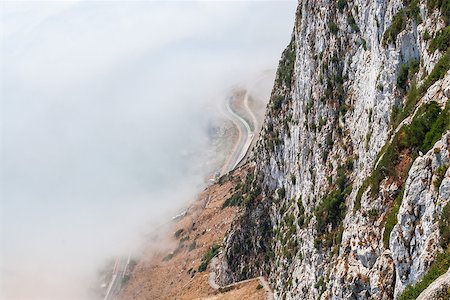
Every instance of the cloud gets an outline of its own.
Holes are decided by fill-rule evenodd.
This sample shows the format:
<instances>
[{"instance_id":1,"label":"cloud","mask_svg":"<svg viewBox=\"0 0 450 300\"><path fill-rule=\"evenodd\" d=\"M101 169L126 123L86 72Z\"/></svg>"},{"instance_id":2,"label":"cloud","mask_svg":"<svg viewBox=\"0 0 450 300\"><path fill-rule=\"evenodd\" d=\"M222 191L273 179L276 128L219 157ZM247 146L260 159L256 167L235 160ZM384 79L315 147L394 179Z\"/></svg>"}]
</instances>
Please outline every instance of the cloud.
<instances>
[{"instance_id":1,"label":"cloud","mask_svg":"<svg viewBox=\"0 0 450 300\"><path fill-rule=\"evenodd\" d=\"M0 50L1 147L0 168L1 207L0 230L0 289L8 299L21 298L57 299L86 298L87 286L95 278L98 267L111 256L136 249L142 236L192 199L204 184L204 179L213 167L207 160L214 158L207 127L217 119L216 105L227 96L231 86L250 82L264 70L275 68L282 50L289 41L296 2L67 2L61 3L1 3L0 18L2 34Z\"/></svg>"}]
</instances>

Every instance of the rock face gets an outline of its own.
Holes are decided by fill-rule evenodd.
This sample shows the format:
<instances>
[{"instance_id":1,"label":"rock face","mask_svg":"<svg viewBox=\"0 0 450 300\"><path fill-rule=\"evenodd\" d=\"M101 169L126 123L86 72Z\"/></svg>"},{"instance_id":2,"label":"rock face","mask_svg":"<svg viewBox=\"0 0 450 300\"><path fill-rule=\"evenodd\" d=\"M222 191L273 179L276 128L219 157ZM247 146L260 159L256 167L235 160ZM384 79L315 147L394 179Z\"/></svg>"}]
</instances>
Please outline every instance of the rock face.
<instances>
[{"instance_id":1,"label":"rock face","mask_svg":"<svg viewBox=\"0 0 450 300\"><path fill-rule=\"evenodd\" d=\"M429 50L435 34L449 24L445 12L424 1L403 1L390 0L362 1L300 0L291 42L283 53L260 137L253 151L250 163L256 166L253 180L245 199L242 213L226 237L218 266L218 282L225 284L261 275L267 276L279 299L392 299L398 296L408 284L414 284L426 273L438 252L442 251L438 223L442 209L449 200L450 172L435 174L449 164L448 99L450 95L449 49Z\"/></svg>"},{"instance_id":2,"label":"rock face","mask_svg":"<svg viewBox=\"0 0 450 300\"><path fill-rule=\"evenodd\" d=\"M448 171L442 183L436 188L433 184L436 180L435 171L444 165L450 165L450 134L445 134L428 153L414 161L406 181L405 192L398 214L398 222L395 226L390 237L390 247L396 268L396 293L401 292L406 285L416 283L427 270L439 250L439 232L436 227L443 207L450 199L450 175Z\"/></svg>"}]
</instances>

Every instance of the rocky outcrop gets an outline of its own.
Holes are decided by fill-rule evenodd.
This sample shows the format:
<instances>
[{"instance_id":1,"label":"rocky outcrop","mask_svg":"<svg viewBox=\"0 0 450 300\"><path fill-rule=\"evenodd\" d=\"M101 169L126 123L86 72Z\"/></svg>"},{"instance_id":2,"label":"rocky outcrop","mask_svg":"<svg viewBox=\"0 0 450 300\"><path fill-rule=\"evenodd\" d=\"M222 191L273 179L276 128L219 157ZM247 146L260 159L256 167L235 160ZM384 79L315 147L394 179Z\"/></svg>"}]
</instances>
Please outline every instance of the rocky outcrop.
<instances>
[{"instance_id":1,"label":"rocky outcrop","mask_svg":"<svg viewBox=\"0 0 450 300\"><path fill-rule=\"evenodd\" d=\"M443 166L450 166L450 133L444 135L429 152L415 160L408 175L403 200L398 213L398 221L393 230L390 239L390 247L396 268L396 294L400 293L408 284L413 284L421 278L433 261L440 249L438 223L443 208L450 199L450 174L449 170L440 184L436 186L436 170Z\"/></svg>"},{"instance_id":2,"label":"rocky outcrop","mask_svg":"<svg viewBox=\"0 0 450 300\"><path fill-rule=\"evenodd\" d=\"M391 299L398 296L406 285L415 283L421 278L440 251L437 223L443 206L448 199L448 171L438 189L435 185L436 169L448 163L448 134L444 130L450 86L450 73L445 62L450 54L440 50L429 51L430 40L425 33L433 35L447 24L442 12L423 1L398 1L392 0L362 1L300 0L292 40L283 53L260 137L251 156L255 169L254 176L241 217L236 220L224 243L224 249L220 257L218 281L224 283L267 274L278 299Z\"/></svg>"},{"instance_id":3,"label":"rocky outcrop","mask_svg":"<svg viewBox=\"0 0 450 300\"><path fill-rule=\"evenodd\" d=\"M450 296L450 271L447 271L445 274L440 277L434 282L425 290L421 293L417 299L418 300L426 300L430 299L439 300L445 300L449 298Z\"/></svg>"}]
</instances>

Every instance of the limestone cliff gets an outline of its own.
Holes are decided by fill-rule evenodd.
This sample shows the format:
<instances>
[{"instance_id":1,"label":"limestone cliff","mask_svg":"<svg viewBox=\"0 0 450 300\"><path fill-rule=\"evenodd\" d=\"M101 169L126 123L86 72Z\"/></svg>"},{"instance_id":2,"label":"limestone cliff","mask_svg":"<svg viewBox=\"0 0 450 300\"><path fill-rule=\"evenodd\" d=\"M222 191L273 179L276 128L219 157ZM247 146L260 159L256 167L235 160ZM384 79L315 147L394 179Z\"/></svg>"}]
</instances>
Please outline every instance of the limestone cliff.
<instances>
[{"instance_id":1,"label":"limestone cliff","mask_svg":"<svg viewBox=\"0 0 450 300\"><path fill-rule=\"evenodd\" d=\"M242 212L224 241L217 272L217 281L224 284L260 275L267 276L279 299L392 299L420 293L434 279L430 271L448 269L450 258L448 247L450 222L450 170L449 100L450 95L449 0L408 1L392 0L363 1L301 0L298 6L292 39L282 56L261 134L249 162L256 166L254 174L245 181L238 192L243 199Z\"/></svg>"}]
</instances>

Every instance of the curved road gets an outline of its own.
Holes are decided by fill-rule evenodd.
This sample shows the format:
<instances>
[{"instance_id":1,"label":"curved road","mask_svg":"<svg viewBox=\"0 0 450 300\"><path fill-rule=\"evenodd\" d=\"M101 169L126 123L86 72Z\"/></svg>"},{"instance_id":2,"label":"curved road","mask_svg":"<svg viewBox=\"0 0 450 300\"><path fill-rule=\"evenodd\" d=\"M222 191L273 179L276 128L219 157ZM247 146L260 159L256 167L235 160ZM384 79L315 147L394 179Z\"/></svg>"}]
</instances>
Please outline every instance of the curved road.
<instances>
[{"instance_id":1,"label":"curved road","mask_svg":"<svg viewBox=\"0 0 450 300\"><path fill-rule=\"evenodd\" d=\"M247 121L235 111L233 109L231 106L232 97L230 97L225 104L226 105L224 114L231 120L238 130L238 138L234 146L230 155L229 155L220 172L220 175L223 175L234 169L241 161L245 157L246 153L252 142L254 136L254 132ZM252 111L248 108L248 103L244 103L244 106L250 116L256 120ZM248 102L248 92L246 92L245 98L244 102ZM255 124L253 124L253 128L257 127L255 122Z\"/></svg>"}]
</instances>

